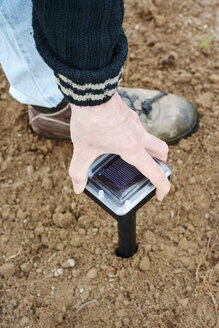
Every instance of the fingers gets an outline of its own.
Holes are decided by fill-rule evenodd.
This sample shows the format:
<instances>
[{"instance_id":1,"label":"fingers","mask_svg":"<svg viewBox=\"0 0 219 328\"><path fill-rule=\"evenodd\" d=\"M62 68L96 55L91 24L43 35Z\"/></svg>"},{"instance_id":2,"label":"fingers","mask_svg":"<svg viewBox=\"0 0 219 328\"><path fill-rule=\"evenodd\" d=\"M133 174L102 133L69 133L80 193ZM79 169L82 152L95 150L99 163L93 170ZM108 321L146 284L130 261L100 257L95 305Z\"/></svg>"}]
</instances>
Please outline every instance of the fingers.
<instances>
[{"instance_id":1,"label":"fingers","mask_svg":"<svg viewBox=\"0 0 219 328\"><path fill-rule=\"evenodd\" d=\"M166 162L168 154L168 146L165 142L150 134L146 132L145 133L143 140L143 145L148 152L153 156L163 161L164 162Z\"/></svg>"},{"instance_id":2,"label":"fingers","mask_svg":"<svg viewBox=\"0 0 219 328\"><path fill-rule=\"evenodd\" d=\"M86 149L81 147L75 147L74 150L73 156L70 164L69 171L69 176L71 177L73 185L74 192L79 195L84 189L86 187L88 175L88 171L90 166L97 156L96 155L90 148L86 147Z\"/></svg>"},{"instance_id":3,"label":"fingers","mask_svg":"<svg viewBox=\"0 0 219 328\"><path fill-rule=\"evenodd\" d=\"M139 148L135 153L131 153L122 157L123 159L132 165L133 165L145 176L150 180L153 185L157 188L156 192L157 200L162 201L166 194L169 192L170 188L170 183L166 176L163 170L151 157L143 148Z\"/></svg>"},{"instance_id":4,"label":"fingers","mask_svg":"<svg viewBox=\"0 0 219 328\"><path fill-rule=\"evenodd\" d=\"M132 110L129 111L133 112L131 114L133 118L138 125L138 131L140 131L140 129L143 136L143 145L148 152L153 156L165 162L166 162L168 154L168 146L165 142L154 136L146 132L145 129L142 124L137 113Z\"/></svg>"}]
</instances>

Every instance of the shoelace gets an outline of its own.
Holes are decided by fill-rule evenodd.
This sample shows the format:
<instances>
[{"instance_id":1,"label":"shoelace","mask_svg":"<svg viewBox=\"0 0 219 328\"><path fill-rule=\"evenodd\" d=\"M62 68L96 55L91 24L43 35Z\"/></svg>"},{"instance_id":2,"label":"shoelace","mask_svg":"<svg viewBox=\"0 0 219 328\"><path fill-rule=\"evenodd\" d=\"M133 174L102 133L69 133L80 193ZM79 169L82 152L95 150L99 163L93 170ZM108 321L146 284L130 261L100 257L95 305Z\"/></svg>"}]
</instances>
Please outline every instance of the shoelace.
<instances>
[{"instance_id":1,"label":"shoelace","mask_svg":"<svg viewBox=\"0 0 219 328\"><path fill-rule=\"evenodd\" d=\"M134 105L135 101L139 99L137 96L129 97L126 91L123 91L121 95L129 99L130 103L132 109L139 114L143 112L147 117L152 109L153 102L154 103L161 98L167 95L169 94L166 92L161 92L157 95L152 98L148 99L141 103L142 107L142 111L137 109L136 109Z\"/></svg>"},{"instance_id":2,"label":"shoelace","mask_svg":"<svg viewBox=\"0 0 219 328\"><path fill-rule=\"evenodd\" d=\"M160 92L159 94L150 99L145 100L142 104L142 110L147 117L152 109L152 106L154 102L155 102L161 98L167 95L169 93L165 92Z\"/></svg>"}]
</instances>

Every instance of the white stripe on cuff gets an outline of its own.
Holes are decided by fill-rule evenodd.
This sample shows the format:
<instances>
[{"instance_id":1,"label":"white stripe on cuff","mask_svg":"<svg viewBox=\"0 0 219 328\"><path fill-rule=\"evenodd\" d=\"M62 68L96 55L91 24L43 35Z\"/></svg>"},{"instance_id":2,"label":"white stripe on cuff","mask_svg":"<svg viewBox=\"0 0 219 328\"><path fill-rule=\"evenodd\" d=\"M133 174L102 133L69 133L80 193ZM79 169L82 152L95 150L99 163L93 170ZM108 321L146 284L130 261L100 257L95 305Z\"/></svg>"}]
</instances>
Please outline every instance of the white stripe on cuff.
<instances>
[{"instance_id":1,"label":"white stripe on cuff","mask_svg":"<svg viewBox=\"0 0 219 328\"><path fill-rule=\"evenodd\" d=\"M116 88L110 90L106 90L106 91L99 95L93 95L95 94L88 93L84 95L79 95L74 93L72 89L63 87L60 83L58 79L56 78L58 84L61 90L65 95L70 96L77 101L83 102L90 100L95 101L99 100L103 100L106 96L112 96L115 92ZM117 82L119 83L121 80L121 79Z\"/></svg>"},{"instance_id":2,"label":"white stripe on cuff","mask_svg":"<svg viewBox=\"0 0 219 328\"><path fill-rule=\"evenodd\" d=\"M117 83L118 80L123 71L123 68L122 68L119 74L113 78L107 80L103 83L95 84L89 83L82 85L74 83L74 82L61 74L57 74L60 79L61 80L66 83L73 87L74 88L80 90L80 91L88 89L97 90L106 89L104 88L108 85L111 85Z\"/></svg>"}]
</instances>

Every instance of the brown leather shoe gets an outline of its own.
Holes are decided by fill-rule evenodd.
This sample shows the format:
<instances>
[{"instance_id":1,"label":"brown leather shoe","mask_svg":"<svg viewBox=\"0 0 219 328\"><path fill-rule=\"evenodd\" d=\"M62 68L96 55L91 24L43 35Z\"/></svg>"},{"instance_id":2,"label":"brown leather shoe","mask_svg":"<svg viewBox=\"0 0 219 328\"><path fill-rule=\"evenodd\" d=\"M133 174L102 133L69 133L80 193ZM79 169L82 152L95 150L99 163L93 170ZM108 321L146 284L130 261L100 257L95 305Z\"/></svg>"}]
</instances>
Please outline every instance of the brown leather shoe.
<instances>
[{"instance_id":1,"label":"brown leather shoe","mask_svg":"<svg viewBox=\"0 0 219 328\"><path fill-rule=\"evenodd\" d=\"M169 144L173 144L181 139L190 135L196 131L198 127L198 117L196 109L190 102L185 99L176 95L158 91L134 88L123 88L118 88L118 92L127 105L139 114L140 119L147 131L151 134L165 141ZM29 116L31 126L34 132L41 136L49 138L64 139L70 139L70 123L71 111L70 106L67 101L63 101L55 108L47 108L35 106L28 106Z\"/></svg>"},{"instance_id":2,"label":"brown leather shoe","mask_svg":"<svg viewBox=\"0 0 219 328\"><path fill-rule=\"evenodd\" d=\"M39 135L47 138L64 139L70 139L70 125L71 109L69 104L67 101L63 101L56 107L50 108L35 106L28 105L28 111L30 124L33 131Z\"/></svg>"}]
</instances>

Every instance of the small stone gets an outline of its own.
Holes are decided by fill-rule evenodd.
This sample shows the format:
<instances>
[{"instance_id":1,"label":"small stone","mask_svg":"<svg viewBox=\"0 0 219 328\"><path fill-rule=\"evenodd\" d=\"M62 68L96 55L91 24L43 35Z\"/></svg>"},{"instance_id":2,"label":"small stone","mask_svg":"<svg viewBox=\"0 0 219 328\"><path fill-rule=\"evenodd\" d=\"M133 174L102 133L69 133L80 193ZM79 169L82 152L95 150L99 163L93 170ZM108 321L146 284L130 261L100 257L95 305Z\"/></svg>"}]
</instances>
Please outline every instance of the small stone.
<instances>
[{"instance_id":1,"label":"small stone","mask_svg":"<svg viewBox=\"0 0 219 328\"><path fill-rule=\"evenodd\" d=\"M166 21L165 17L161 15L156 15L155 18L155 23L157 27L161 27L165 25Z\"/></svg>"},{"instance_id":2,"label":"small stone","mask_svg":"<svg viewBox=\"0 0 219 328\"><path fill-rule=\"evenodd\" d=\"M195 231L195 229L193 225L192 224L188 224L187 229L191 232Z\"/></svg>"},{"instance_id":3,"label":"small stone","mask_svg":"<svg viewBox=\"0 0 219 328\"><path fill-rule=\"evenodd\" d=\"M141 260L139 267L141 269L139 270L146 271L150 269L150 261L148 257L147 256L145 257Z\"/></svg>"},{"instance_id":4,"label":"small stone","mask_svg":"<svg viewBox=\"0 0 219 328\"><path fill-rule=\"evenodd\" d=\"M180 166L181 165L183 164L183 161L180 159L178 159L177 162Z\"/></svg>"},{"instance_id":5,"label":"small stone","mask_svg":"<svg viewBox=\"0 0 219 328\"><path fill-rule=\"evenodd\" d=\"M80 273L80 270L78 269L73 269L72 272L72 276L75 278L79 277Z\"/></svg>"},{"instance_id":6,"label":"small stone","mask_svg":"<svg viewBox=\"0 0 219 328\"><path fill-rule=\"evenodd\" d=\"M181 249L187 250L188 246L187 240L184 236L180 241L179 244L178 244Z\"/></svg>"},{"instance_id":7,"label":"small stone","mask_svg":"<svg viewBox=\"0 0 219 328\"><path fill-rule=\"evenodd\" d=\"M2 93L1 95L1 99L4 100L8 99L7 98L7 93Z\"/></svg>"},{"instance_id":8,"label":"small stone","mask_svg":"<svg viewBox=\"0 0 219 328\"><path fill-rule=\"evenodd\" d=\"M22 209L20 207L17 212L17 218L23 220L24 220L26 216Z\"/></svg>"},{"instance_id":9,"label":"small stone","mask_svg":"<svg viewBox=\"0 0 219 328\"><path fill-rule=\"evenodd\" d=\"M93 268L89 270L86 276L88 277L86 278L92 279L96 277L97 275L97 269L95 268Z\"/></svg>"},{"instance_id":10,"label":"small stone","mask_svg":"<svg viewBox=\"0 0 219 328\"><path fill-rule=\"evenodd\" d=\"M185 151L186 152L190 152L192 148L191 144L190 143L189 144L187 140L183 139L184 140L181 140L179 144L179 148Z\"/></svg>"},{"instance_id":11,"label":"small stone","mask_svg":"<svg viewBox=\"0 0 219 328\"><path fill-rule=\"evenodd\" d=\"M124 309L122 309L118 311L117 314L118 316L122 318L126 316L127 314L126 310Z\"/></svg>"},{"instance_id":12,"label":"small stone","mask_svg":"<svg viewBox=\"0 0 219 328\"><path fill-rule=\"evenodd\" d=\"M183 298L185 299L178 299L178 303L184 307L188 304L189 300L188 298Z\"/></svg>"},{"instance_id":13,"label":"small stone","mask_svg":"<svg viewBox=\"0 0 219 328\"><path fill-rule=\"evenodd\" d=\"M1 274L4 278L8 278L14 275L15 271L15 265L12 263L5 263L1 266L0 267L0 276Z\"/></svg>"},{"instance_id":14,"label":"small stone","mask_svg":"<svg viewBox=\"0 0 219 328\"><path fill-rule=\"evenodd\" d=\"M54 224L58 227L66 228L67 227L73 222L74 216L69 212L65 213L55 213L53 216L53 220Z\"/></svg>"},{"instance_id":15,"label":"small stone","mask_svg":"<svg viewBox=\"0 0 219 328\"><path fill-rule=\"evenodd\" d=\"M27 168L27 173L28 175L32 175L34 172L34 167L32 165L28 165Z\"/></svg>"},{"instance_id":16,"label":"small stone","mask_svg":"<svg viewBox=\"0 0 219 328\"><path fill-rule=\"evenodd\" d=\"M40 267L41 268L37 268L36 271L37 273L41 274L43 271L44 270Z\"/></svg>"},{"instance_id":17,"label":"small stone","mask_svg":"<svg viewBox=\"0 0 219 328\"><path fill-rule=\"evenodd\" d=\"M44 187L47 191L48 190L53 188L53 183L51 179L47 177L45 177L46 178L43 178L42 183L43 189Z\"/></svg>"},{"instance_id":18,"label":"small stone","mask_svg":"<svg viewBox=\"0 0 219 328\"><path fill-rule=\"evenodd\" d=\"M32 264L27 262L28 263L23 263L21 266L21 270L26 273L29 273L30 272L32 268Z\"/></svg>"},{"instance_id":19,"label":"small stone","mask_svg":"<svg viewBox=\"0 0 219 328\"><path fill-rule=\"evenodd\" d=\"M84 227L88 225L90 221L90 217L87 215L83 215L78 218L78 223L82 226Z\"/></svg>"},{"instance_id":20,"label":"small stone","mask_svg":"<svg viewBox=\"0 0 219 328\"><path fill-rule=\"evenodd\" d=\"M154 34L150 33L149 32L146 36L146 40L148 41L146 41L148 46L152 46L156 43L157 39Z\"/></svg>"},{"instance_id":21,"label":"small stone","mask_svg":"<svg viewBox=\"0 0 219 328\"><path fill-rule=\"evenodd\" d=\"M75 260L73 259L69 259L61 265L63 266L61 267L66 268L73 268L75 265Z\"/></svg>"},{"instance_id":22,"label":"small stone","mask_svg":"<svg viewBox=\"0 0 219 328\"><path fill-rule=\"evenodd\" d=\"M210 74L209 80L213 83L218 83L219 81L219 75L213 74L211 76Z\"/></svg>"},{"instance_id":23,"label":"small stone","mask_svg":"<svg viewBox=\"0 0 219 328\"><path fill-rule=\"evenodd\" d=\"M190 285L186 287L186 291L189 292L191 292L193 290L191 286Z\"/></svg>"},{"instance_id":24,"label":"small stone","mask_svg":"<svg viewBox=\"0 0 219 328\"><path fill-rule=\"evenodd\" d=\"M156 238L153 232L149 230L147 230L144 234L144 239L146 243L147 241L147 243L152 245L156 244Z\"/></svg>"},{"instance_id":25,"label":"small stone","mask_svg":"<svg viewBox=\"0 0 219 328\"><path fill-rule=\"evenodd\" d=\"M2 218L5 219L9 219L10 217L11 212L9 207L6 207L2 209L1 214Z\"/></svg>"},{"instance_id":26,"label":"small stone","mask_svg":"<svg viewBox=\"0 0 219 328\"><path fill-rule=\"evenodd\" d=\"M29 323L29 318L28 318L24 316L24 318L23 316L21 320L20 321L20 326L22 327L26 327Z\"/></svg>"},{"instance_id":27,"label":"small stone","mask_svg":"<svg viewBox=\"0 0 219 328\"><path fill-rule=\"evenodd\" d=\"M58 268L56 269L55 269L53 273L54 277L58 277L59 276L63 273L63 269L62 268Z\"/></svg>"},{"instance_id":28,"label":"small stone","mask_svg":"<svg viewBox=\"0 0 219 328\"><path fill-rule=\"evenodd\" d=\"M3 80L0 84L0 89L4 89L5 88L7 84L6 80Z\"/></svg>"},{"instance_id":29,"label":"small stone","mask_svg":"<svg viewBox=\"0 0 219 328\"><path fill-rule=\"evenodd\" d=\"M188 184L195 184L196 182L196 181L195 177L190 177L188 182L190 183Z\"/></svg>"},{"instance_id":30,"label":"small stone","mask_svg":"<svg viewBox=\"0 0 219 328\"><path fill-rule=\"evenodd\" d=\"M127 327L130 321L129 321L128 317L126 317L122 319L122 322L125 327Z\"/></svg>"},{"instance_id":31,"label":"small stone","mask_svg":"<svg viewBox=\"0 0 219 328\"><path fill-rule=\"evenodd\" d=\"M219 264L218 262L215 266L215 269L218 274L219 272Z\"/></svg>"},{"instance_id":32,"label":"small stone","mask_svg":"<svg viewBox=\"0 0 219 328\"><path fill-rule=\"evenodd\" d=\"M208 108L210 109L212 105L213 96L214 96L212 92L206 91L208 92L203 93L203 94L196 98L196 101L198 105L203 107Z\"/></svg>"}]
</instances>

